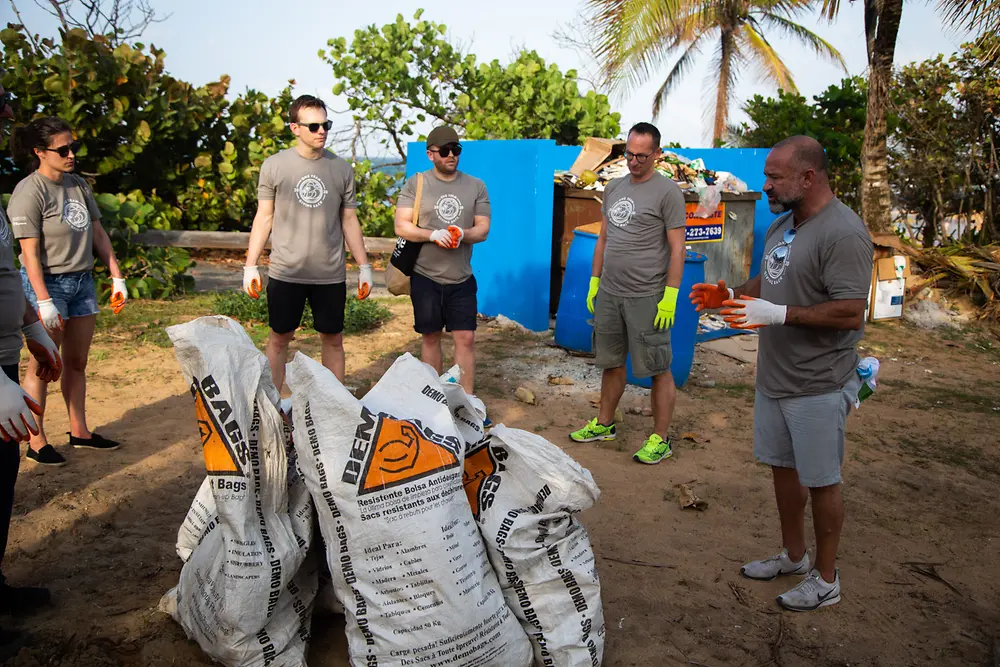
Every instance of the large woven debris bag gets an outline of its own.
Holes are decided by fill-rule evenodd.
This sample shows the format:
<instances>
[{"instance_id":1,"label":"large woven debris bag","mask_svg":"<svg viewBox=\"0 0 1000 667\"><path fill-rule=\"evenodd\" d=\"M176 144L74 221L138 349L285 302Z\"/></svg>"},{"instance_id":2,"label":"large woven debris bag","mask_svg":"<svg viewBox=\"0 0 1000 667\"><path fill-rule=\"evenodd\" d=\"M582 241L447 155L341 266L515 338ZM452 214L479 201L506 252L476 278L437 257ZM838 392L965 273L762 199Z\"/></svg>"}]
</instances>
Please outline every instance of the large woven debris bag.
<instances>
[{"instance_id":1,"label":"large woven debris bag","mask_svg":"<svg viewBox=\"0 0 1000 667\"><path fill-rule=\"evenodd\" d=\"M499 578L506 601L514 611L533 644L536 665L559 667L585 667L601 665L604 645L605 627L595 556L586 530L575 514L592 506L601 494L590 473L552 443L535 434L497 424L483 442L465 455L464 480L467 496L485 540L489 557Z\"/></svg>"},{"instance_id":2,"label":"large woven debris bag","mask_svg":"<svg viewBox=\"0 0 1000 667\"><path fill-rule=\"evenodd\" d=\"M337 598L344 602L351 665L377 666L528 667L533 662L532 646L502 595L462 486L464 444L449 410L441 382L431 369L408 354L402 356L360 402L324 367L300 353L288 366L288 382L293 391L294 438L299 460L315 502Z\"/></svg>"},{"instance_id":3,"label":"large woven debris bag","mask_svg":"<svg viewBox=\"0 0 1000 667\"><path fill-rule=\"evenodd\" d=\"M178 554L186 558L177 586L164 596L159 607L172 616L209 656L230 667L304 667L313 605L317 584L316 562L309 563L306 558L312 535L313 508L310 495L289 456L286 427L277 409L279 396L273 385L266 360L239 325L229 318L207 317L167 329L183 372L191 382L207 477L178 535Z\"/></svg>"}]
</instances>

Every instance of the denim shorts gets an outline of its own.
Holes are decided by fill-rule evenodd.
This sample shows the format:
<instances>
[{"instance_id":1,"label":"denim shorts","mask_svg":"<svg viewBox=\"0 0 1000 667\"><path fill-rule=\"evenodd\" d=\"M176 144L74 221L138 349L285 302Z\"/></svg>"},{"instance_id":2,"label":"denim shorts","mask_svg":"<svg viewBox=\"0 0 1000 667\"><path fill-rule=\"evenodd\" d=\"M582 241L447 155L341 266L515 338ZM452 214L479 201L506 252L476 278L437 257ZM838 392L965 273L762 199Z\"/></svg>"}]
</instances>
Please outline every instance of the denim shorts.
<instances>
[{"instance_id":1,"label":"denim shorts","mask_svg":"<svg viewBox=\"0 0 1000 667\"><path fill-rule=\"evenodd\" d=\"M50 297L63 319L79 318L98 314L99 310L97 302L96 288L93 278L92 272L88 270L61 274L45 274L44 281ZM26 271L22 266L21 271L22 285L26 296L34 309L38 310L37 298L28 278Z\"/></svg>"}]
</instances>

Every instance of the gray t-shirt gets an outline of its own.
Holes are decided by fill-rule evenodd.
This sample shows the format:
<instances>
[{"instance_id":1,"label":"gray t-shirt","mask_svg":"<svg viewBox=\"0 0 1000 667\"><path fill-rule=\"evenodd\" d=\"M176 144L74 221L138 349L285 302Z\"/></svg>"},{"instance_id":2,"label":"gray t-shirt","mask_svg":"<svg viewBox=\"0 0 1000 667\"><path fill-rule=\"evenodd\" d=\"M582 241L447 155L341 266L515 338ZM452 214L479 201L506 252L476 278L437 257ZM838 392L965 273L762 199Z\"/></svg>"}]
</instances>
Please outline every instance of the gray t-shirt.
<instances>
[{"instance_id":1,"label":"gray t-shirt","mask_svg":"<svg viewBox=\"0 0 1000 667\"><path fill-rule=\"evenodd\" d=\"M301 284L333 284L346 282L345 252L341 213L342 208L356 208L354 171L347 162L328 151L315 160L302 157L293 146L266 159L261 168L258 189L258 199L275 201L272 231L269 276L282 281Z\"/></svg>"},{"instance_id":2,"label":"gray t-shirt","mask_svg":"<svg viewBox=\"0 0 1000 667\"><path fill-rule=\"evenodd\" d=\"M807 307L835 300L868 299L873 265L873 244L864 223L851 209L835 198L823 209L800 225L790 243L785 243L785 232L793 227L793 217L790 213L778 218L771 226L765 238L761 275L761 298L780 305ZM858 361L856 346L863 336L863 330L854 331L795 326L768 326L760 330L757 370L757 387L763 394L772 398L822 394L841 389L855 371Z\"/></svg>"},{"instance_id":3,"label":"gray t-shirt","mask_svg":"<svg viewBox=\"0 0 1000 667\"><path fill-rule=\"evenodd\" d=\"M642 297L662 294L666 285L670 252L666 234L667 230L685 227L686 221L684 195L676 183L655 171L650 179L641 183L633 183L630 176L615 179L608 184L604 192L602 212L607 221L607 242L601 279L601 289L620 297Z\"/></svg>"},{"instance_id":4,"label":"gray t-shirt","mask_svg":"<svg viewBox=\"0 0 1000 667\"><path fill-rule=\"evenodd\" d=\"M487 217L491 215L490 203L484 181L459 171L453 181L442 181L436 177L432 169L423 173L423 188L417 224L421 228L432 230L444 229L453 225L467 230L474 227L474 216ZM418 274L442 284L459 284L471 277L472 244L463 243L456 249L442 248L433 243L424 243L413 271ZM398 198L397 207L413 208L416 194L417 176L413 175L407 180Z\"/></svg>"},{"instance_id":5,"label":"gray t-shirt","mask_svg":"<svg viewBox=\"0 0 1000 667\"><path fill-rule=\"evenodd\" d=\"M25 301L19 272L14 268L13 235L3 208L0 205L0 365L14 365L19 362L22 339L20 330L23 320Z\"/></svg>"},{"instance_id":6,"label":"gray t-shirt","mask_svg":"<svg viewBox=\"0 0 1000 667\"><path fill-rule=\"evenodd\" d=\"M61 183L53 182L36 170L16 185L7 209L15 238L40 238L40 257L44 273L50 275L92 270L94 266L93 235L93 221L100 221L100 214L91 190L82 177L72 174L64 174Z\"/></svg>"}]
</instances>

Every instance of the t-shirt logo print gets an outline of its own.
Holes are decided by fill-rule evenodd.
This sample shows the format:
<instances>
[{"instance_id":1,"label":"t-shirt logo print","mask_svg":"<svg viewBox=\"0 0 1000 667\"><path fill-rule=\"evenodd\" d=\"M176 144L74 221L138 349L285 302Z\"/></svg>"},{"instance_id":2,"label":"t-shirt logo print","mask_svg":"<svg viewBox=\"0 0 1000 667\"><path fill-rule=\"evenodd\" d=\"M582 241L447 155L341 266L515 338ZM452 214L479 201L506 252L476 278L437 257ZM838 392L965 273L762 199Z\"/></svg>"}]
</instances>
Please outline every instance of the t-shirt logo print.
<instances>
[{"instance_id":1,"label":"t-shirt logo print","mask_svg":"<svg viewBox=\"0 0 1000 667\"><path fill-rule=\"evenodd\" d=\"M635 212L635 203L633 199L629 197L623 197L614 203L608 210L608 217L610 222L619 227L624 227L628 225Z\"/></svg>"},{"instance_id":2,"label":"t-shirt logo print","mask_svg":"<svg viewBox=\"0 0 1000 667\"><path fill-rule=\"evenodd\" d=\"M440 220L447 224L451 224L458 220L464 209L464 207L458 197L452 194L443 194L436 202L434 208Z\"/></svg>"},{"instance_id":3,"label":"t-shirt logo print","mask_svg":"<svg viewBox=\"0 0 1000 667\"><path fill-rule=\"evenodd\" d=\"M12 242L11 236L12 237L8 221L5 213L0 206L0 247L10 247Z\"/></svg>"},{"instance_id":4,"label":"t-shirt logo print","mask_svg":"<svg viewBox=\"0 0 1000 667\"><path fill-rule=\"evenodd\" d=\"M765 262L765 276L770 284L775 285L780 283L786 271L789 262L791 246L783 241L781 241L769 250L766 255Z\"/></svg>"},{"instance_id":5,"label":"t-shirt logo print","mask_svg":"<svg viewBox=\"0 0 1000 667\"><path fill-rule=\"evenodd\" d=\"M62 221L74 230L79 232L86 231L90 226L90 218L88 208L83 202L73 199L66 199L63 206Z\"/></svg>"},{"instance_id":6,"label":"t-shirt logo print","mask_svg":"<svg viewBox=\"0 0 1000 667\"><path fill-rule=\"evenodd\" d=\"M328 192L328 191L322 180L314 174L307 174L300 179L295 188L295 194L298 202L302 205L309 208L316 208L322 204Z\"/></svg>"}]
</instances>

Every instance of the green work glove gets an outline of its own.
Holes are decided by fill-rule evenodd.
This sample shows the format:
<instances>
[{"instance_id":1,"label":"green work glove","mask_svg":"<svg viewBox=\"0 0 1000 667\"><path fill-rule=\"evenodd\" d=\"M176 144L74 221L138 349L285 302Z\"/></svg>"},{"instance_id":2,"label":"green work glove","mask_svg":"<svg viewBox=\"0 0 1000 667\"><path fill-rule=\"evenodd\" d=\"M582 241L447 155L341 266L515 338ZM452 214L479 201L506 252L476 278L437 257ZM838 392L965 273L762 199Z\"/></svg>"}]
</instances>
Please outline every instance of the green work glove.
<instances>
[{"instance_id":1,"label":"green work glove","mask_svg":"<svg viewBox=\"0 0 1000 667\"><path fill-rule=\"evenodd\" d=\"M664 289L664 295L657 305L657 314L654 321L654 326L656 329L663 330L672 328L674 322L678 292L678 288L667 286Z\"/></svg>"},{"instance_id":2,"label":"green work glove","mask_svg":"<svg viewBox=\"0 0 1000 667\"><path fill-rule=\"evenodd\" d=\"M593 276L590 281L587 298L587 307L589 312L593 315L595 311L594 308L594 304L598 291L601 277Z\"/></svg>"}]
</instances>

